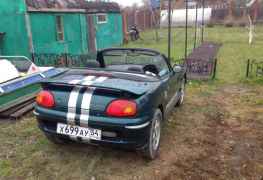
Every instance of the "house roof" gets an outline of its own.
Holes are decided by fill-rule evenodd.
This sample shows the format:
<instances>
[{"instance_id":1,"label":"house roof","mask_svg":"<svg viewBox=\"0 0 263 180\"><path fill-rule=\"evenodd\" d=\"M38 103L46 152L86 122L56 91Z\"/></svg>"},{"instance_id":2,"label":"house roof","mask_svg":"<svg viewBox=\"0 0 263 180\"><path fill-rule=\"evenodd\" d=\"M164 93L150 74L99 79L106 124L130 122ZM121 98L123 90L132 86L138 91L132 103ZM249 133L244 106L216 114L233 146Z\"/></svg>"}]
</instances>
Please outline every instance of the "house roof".
<instances>
[{"instance_id":1,"label":"house roof","mask_svg":"<svg viewBox=\"0 0 263 180\"><path fill-rule=\"evenodd\" d=\"M60 11L66 12L70 12L83 11L87 13L92 13L111 12L120 12L120 8L118 4L117 3L107 2L88 2L84 0L26 0L26 3L29 11L33 11L58 12L56 11L62 12Z\"/></svg>"},{"instance_id":2,"label":"house roof","mask_svg":"<svg viewBox=\"0 0 263 180\"><path fill-rule=\"evenodd\" d=\"M50 8L61 9L76 9L82 6L85 2L84 0L26 0L26 3L28 7L38 9L47 8L52 9Z\"/></svg>"},{"instance_id":3,"label":"house roof","mask_svg":"<svg viewBox=\"0 0 263 180\"><path fill-rule=\"evenodd\" d=\"M107 2L85 2L85 7L86 11L90 13L103 12L121 12L120 7L118 3L110 2L111 3Z\"/></svg>"}]
</instances>

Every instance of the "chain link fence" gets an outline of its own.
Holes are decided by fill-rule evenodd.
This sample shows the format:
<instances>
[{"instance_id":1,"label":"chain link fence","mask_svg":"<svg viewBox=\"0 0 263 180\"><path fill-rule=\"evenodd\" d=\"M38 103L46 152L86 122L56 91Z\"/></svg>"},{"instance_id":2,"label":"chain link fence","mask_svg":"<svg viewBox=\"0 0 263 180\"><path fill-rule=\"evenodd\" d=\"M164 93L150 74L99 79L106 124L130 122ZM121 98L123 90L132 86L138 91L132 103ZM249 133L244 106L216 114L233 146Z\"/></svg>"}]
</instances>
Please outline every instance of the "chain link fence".
<instances>
[{"instance_id":1,"label":"chain link fence","mask_svg":"<svg viewBox=\"0 0 263 180\"><path fill-rule=\"evenodd\" d=\"M94 61L96 60L96 56L95 52L90 54L75 55L69 54L32 54L32 58L35 64L39 66L45 66L64 67L87 67L88 62Z\"/></svg>"},{"instance_id":2,"label":"chain link fence","mask_svg":"<svg viewBox=\"0 0 263 180\"><path fill-rule=\"evenodd\" d=\"M249 59L247 61L247 66L246 77L248 78L255 77L259 77L263 78L263 61L258 60L254 59L253 60Z\"/></svg>"}]
</instances>

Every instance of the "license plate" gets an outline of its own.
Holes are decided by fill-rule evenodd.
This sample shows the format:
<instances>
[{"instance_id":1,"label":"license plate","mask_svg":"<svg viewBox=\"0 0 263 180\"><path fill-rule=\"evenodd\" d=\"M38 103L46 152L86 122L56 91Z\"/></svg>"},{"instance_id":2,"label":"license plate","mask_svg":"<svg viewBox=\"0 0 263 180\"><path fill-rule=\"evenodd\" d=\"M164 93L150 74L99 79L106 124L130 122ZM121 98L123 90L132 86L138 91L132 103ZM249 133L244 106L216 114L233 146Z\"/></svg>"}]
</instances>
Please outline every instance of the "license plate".
<instances>
[{"instance_id":1,"label":"license plate","mask_svg":"<svg viewBox=\"0 0 263 180\"><path fill-rule=\"evenodd\" d=\"M100 140L101 140L101 130L89 128L85 128L77 126L75 126L64 124L58 123L57 126L57 133L60 134L64 135L68 135L72 137L80 137L85 139Z\"/></svg>"}]
</instances>

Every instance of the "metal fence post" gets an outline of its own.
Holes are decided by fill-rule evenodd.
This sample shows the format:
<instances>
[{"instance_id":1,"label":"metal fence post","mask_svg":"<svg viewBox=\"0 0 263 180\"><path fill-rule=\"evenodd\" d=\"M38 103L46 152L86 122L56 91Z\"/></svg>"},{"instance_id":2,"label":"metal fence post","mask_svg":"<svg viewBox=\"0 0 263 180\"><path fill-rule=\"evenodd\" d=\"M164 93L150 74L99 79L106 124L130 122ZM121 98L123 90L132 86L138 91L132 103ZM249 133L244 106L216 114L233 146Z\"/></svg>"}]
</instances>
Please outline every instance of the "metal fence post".
<instances>
[{"instance_id":1,"label":"metal fence post","mask_svg":"<svg viewBox=\"0 0 263 180\"><path fill-rule=\"evenodd\" d=\"M197 27L198 13L198 5L196 1L196 8L195 6L196 10L195 25L195 35L194 46L194 50L196 48L197 38Z\"/></svg>"},{"instance_id":2,"label":"metal fence post","mask_svg":"<svg viewBox=\"0 0 263 180\"><path fill-rule=\"evenodd\" d=\"M168 56L169 62L171 62L170 58L171 60L171 29L172 19L171 15L172 7L171 0L169 0L168 5Z\"/></svg>"},{"instance_id":3,"label":"metal fence post","mask_svg":"<svg viewBox=\"0 0 263 180\"><path fill-rule=\"evenodd\" d=\"M250 77L249 76L250 64L250 59L248 59L247 64L246 78Z\"/></svg>"},{"instance_id":4,"label":"metal fence post","mask_svg":"<svg viewBox=\"0 0 263 180\"><path fill-rule=\"evenodd\" d=\"M185 60L187 58L188 52L188 0L185 1L186 5L186 15L185 30Z\"/></svg>"},{"instance_id":5,"label":"metal fence post","mask_svg":"<svg viewBox=\"0 0 263 180\"><path fill-rule=\"evenodd\" d=\"M65 63L66 67L69 67L68 58L68 54L65 53Z\"/></svg>"},{"instance_id":6,"label":"metal fence post","mask_svg":"<svg viewBox=\"0 0 263 180\"><path fill-rule=\"evenodd\" d=\"M216 57L214 63L213 77L211 78L214 80L216 78L217 64L218 61Z\"/></svg>"},{"instance_id":7,"label":"metal fence post","mask_svg":"<svg viewBox=\"0 0 263 180\"><path fill-rule=\"evenodd\" d=\"M205 24L204 20L205 6L205 0L202 0L202 33L201 37L202 39L201 40L203 44L204 41L204 28Z\"/></svg>"},{"instance_id":8,"label":"metal fence post","mask_svg":"<svg viewBox=\"0 0 263 180\"><path fill-rule=\"evenodd\" d=\"M35 63L36 63L35 60L34 53L31 53L32 62Z\"/></svg>"}]
</instances>

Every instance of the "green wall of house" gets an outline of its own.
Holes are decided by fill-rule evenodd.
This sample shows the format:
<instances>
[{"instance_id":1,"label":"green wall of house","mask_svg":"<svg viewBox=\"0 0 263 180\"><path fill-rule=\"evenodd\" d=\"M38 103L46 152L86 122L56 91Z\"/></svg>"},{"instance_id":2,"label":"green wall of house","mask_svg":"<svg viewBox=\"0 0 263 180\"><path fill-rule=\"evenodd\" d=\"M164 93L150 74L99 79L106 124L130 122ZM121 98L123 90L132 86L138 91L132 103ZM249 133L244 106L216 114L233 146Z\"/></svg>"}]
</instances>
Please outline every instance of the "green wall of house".
<instances>
[{"instance_id":1,"label":"green wall of house","mask_svg":"<svg viewBox=\"0 0 263 180\"><path fill-rule=\"evenodd\" d=\"M32 33L34 49L35 53L42 54L56 54L67 53L75 55L84 54L88 52L87 41L88 43L87 37L87 33L86 18L84 14L72 13L30 13L30 17ZM59 41L57 35L56 16L61 16L62 18L64 33L64 41Z\"/></svg>"},{"instance_id":2,"label":"green wall of house","mask_svg":"<svg viewBox=\"0 0 263 180\"><path fill-rule=\"evenodd\" d=\"M23 1L19 0L14 0L10 1L4 0L5 1L0 1L0 32L5 32L4 38L0 41L0 46L1 50L0 51L2 55L22 55L29 56L29 50L28 39L25 22L25 12L26 8Z\"/></svg>"},{"instance_id":3,"label":"green wall of house","mask_svg":"<svg viewBox=\"0 0 263 180\"><path fill-rule=\"evenodd\" d=\"M98 24L97 17L95 14L94 18L96 33L96 37L97 47L98 49L102 49L116 46L120 46L122 44L123 40L122 21L122 17L120 13L108 13L107 16L107 23Z\"/></svg>"}]
</instances>

